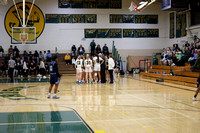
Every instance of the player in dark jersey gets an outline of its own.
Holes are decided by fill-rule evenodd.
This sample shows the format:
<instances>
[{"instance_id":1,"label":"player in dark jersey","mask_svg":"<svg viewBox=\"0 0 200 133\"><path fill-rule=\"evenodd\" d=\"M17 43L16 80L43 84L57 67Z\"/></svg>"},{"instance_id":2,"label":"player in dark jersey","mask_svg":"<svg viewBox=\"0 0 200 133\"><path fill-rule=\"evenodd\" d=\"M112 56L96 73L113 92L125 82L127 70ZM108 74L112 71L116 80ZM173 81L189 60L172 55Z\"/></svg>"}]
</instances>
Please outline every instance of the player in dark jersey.
<instances>
[{"instance_id":1,"label":"player in dark jersey","mask_svg":"<svg viewBox=\"0 0 200 133\"><path fill-rule=\"evenodd\" d=\"M200 90L200 84L199 86L200 82L200 76L197 81L197 90L193 98L191 98L195 101L199 101L197 98L197 96Z\"/></svg>"},{"instance_id":2,"label":"player in dark jersey","mask_svg":"<svg viewBox=\"0 0 200 133\"><path fill-rule=\"evenodd\" d=\"M53 98L54 99L59 99L58 95L57 97L56 95L58 88L60 82L61 76L58 71L58 63L57 65L58 59L56 55L55 57L54 55L53 60L50 64L50 84L48 98L52 97L51 96L51 92L54 85L55 85L54 93Z\"/></svg>"}]
</instances>

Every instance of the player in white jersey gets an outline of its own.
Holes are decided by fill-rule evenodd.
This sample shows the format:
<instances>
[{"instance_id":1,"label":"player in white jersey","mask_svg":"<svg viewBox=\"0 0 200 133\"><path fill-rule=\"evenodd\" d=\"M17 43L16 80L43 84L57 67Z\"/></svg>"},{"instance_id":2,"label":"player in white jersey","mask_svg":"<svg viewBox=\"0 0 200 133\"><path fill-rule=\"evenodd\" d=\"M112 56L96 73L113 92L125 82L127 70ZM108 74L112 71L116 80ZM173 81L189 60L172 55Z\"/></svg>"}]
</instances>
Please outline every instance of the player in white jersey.
<instances>
[{"instance_id":1,"label":"player in white jersey","mask_svg":"<svg viewBox=\"0 0 200 133\"><path fill-rule=\"evenodd\" d=\"M81 57L82 61L82 78L81 76L82 83L84 83L86 79L85 67L84 64L85 60L85 56L82 55Z\"/></svg>"},{"instance_id":2,"label":"player in white jersey","mask_svg":"<svg viewBox=\"0 0 200 133\"><path fill-rule=\"evenodd\" d=\"M81 81L82 73L82 69L83 65L82 67L83 61L81 58L81 56L78 56L78 57L75 64L76 72L76 83L81 84L82 82Z\"/></svg>"},{"instance_id":3,"label":"player in white jersey","mask_svg":"<svg viewBox=\"0 0 200 133\"><path fill-rule=\"evenodd\" d=\"M92 70L92 63L93 63L91 59L90 58L89 54L87 54L86 57L86 59L84 63L86 76L86 82L89 83L88 80L88 74L89 76L89 80L91 84L92 81L92 74L91 76Z\"/></svg>"},{"instance_id":4,"label":"player in white jersey","mask_svg":"<svg viewBox=\"0 0 200 133\"><path fill-rule=\"evenodd\" d=\"M96 83L97 79L97 75L99 79L99 83L101 83L101 73L100 75L101 68L101 64L105 63L104 62L104 60L100 57L98 55L93 58L94 66L94 78Z\"/></svg>"}]
</instances>

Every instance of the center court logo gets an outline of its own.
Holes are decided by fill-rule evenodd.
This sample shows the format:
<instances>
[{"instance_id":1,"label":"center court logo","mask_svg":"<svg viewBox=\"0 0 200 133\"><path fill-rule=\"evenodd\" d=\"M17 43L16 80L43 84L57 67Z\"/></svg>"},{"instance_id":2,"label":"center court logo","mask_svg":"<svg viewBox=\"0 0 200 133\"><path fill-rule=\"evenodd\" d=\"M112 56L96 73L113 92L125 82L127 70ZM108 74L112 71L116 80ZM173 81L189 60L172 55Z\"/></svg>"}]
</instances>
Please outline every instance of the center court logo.
<instances>
[{"instance_id":1,"label":"center court logo","mask_svg":"<svg viewBox=\"0 0 200 133\"><path fill-rule=\"evenodd\" d=\"M37 100L39 99L31 98L30 98L21 94L20 91L24 90L23 89L31 88L34 86L29 86L27 87L15 87L7 89L4 89L0 91L0 97L6 98L10 100L27 100L28 99L33 100Z\"/></svg>"},{"instance_id":2,"label":"center court logo","mask_svg":"<svg viewBox=\"0 0 200 133\"><path fill-rule=\"evenodd\" d=\"M4 24L5 24L5 28L7 32L11 37L12 35L12 27L22 27L21 23L20 23L20 19L22 23L23 21L23 3L20 3L16 4L19 14L20 18L19 20L19 18L17 12L14 5L9 9L5 17ZM36 27L36 37L38 38L42 33L44 29L45 25L44 16L40 8L35 5L33 5L33 8L31 13L29 17L29 20L27 24L27 27ZM26 8L25 12L26 16L26 21L29 14L32 4L33 3L26 3Z\"/></svg>"}]
</instances>

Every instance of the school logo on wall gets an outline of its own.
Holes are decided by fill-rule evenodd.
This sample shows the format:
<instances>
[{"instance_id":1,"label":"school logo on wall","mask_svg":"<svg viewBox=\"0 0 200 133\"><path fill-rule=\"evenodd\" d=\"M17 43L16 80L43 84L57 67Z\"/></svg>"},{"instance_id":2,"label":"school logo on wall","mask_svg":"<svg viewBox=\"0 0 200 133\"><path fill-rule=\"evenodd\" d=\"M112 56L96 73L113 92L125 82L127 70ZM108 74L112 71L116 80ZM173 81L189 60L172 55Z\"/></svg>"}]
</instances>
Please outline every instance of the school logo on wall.
<instances>
[{"instance_id":1,"label":"school logo on wall","mask_svg":"<svg viewBox=\"0 0 200 133\"><path fill-rule=\"evenodd\" d=\"M5 28L8 34L12 37L12 27L22 27L22 25L21 22L23 23L23 3L21 2L21 3L18 3L16 5L18 10L18 13L17 12L16 9L14 5L7 12L6 16L5 16L5 20L4 20L5 22L4 23L5 24ZM28 22L27 25L26 25L27 27L36 27L36 36L38 38L41 35L44 29L45 26L44 16L41 10L40 10L40 8L35 5L34 4L30 16L29 16L29 21ZM25 20L27 21L28 16L31 9L32 3L28 3L28 2L26 2L26 6L25 7L26 7L25 14L26 14L26 19ZM19 13L20 19L19 20L18 13ZM21 22L20 22L20 19L21 19Z\"/></svg>"}]
</instances>

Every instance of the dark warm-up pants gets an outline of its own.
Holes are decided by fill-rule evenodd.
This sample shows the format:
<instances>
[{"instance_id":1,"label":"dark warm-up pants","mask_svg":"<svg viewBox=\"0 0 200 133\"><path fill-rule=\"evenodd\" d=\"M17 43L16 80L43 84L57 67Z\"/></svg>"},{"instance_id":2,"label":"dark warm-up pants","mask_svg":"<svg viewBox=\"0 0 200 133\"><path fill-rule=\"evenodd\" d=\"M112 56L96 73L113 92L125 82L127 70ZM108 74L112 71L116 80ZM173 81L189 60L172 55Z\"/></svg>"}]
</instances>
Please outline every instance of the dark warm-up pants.
<instances>
[{"instance_id":1,"label":"dark warm-up pants","mask_svg":"<svg viewBox=\"0 0 200 133\"><path fill-rule=\"evenodd\" d=\"M8 73L11 80L13 81L13 78L14 68L9 68L9 69Z\"/></svg>"},{"instance_id":2,"label":"dark warm-up pants","mask_svg":"<svg viewBox=\"0 0 200 133\"><path fill-rule=\"evenodd\" d=\"M109 70L110 78L110 83L113 83L113 70Z\"/></svg>"}]
</instances>

